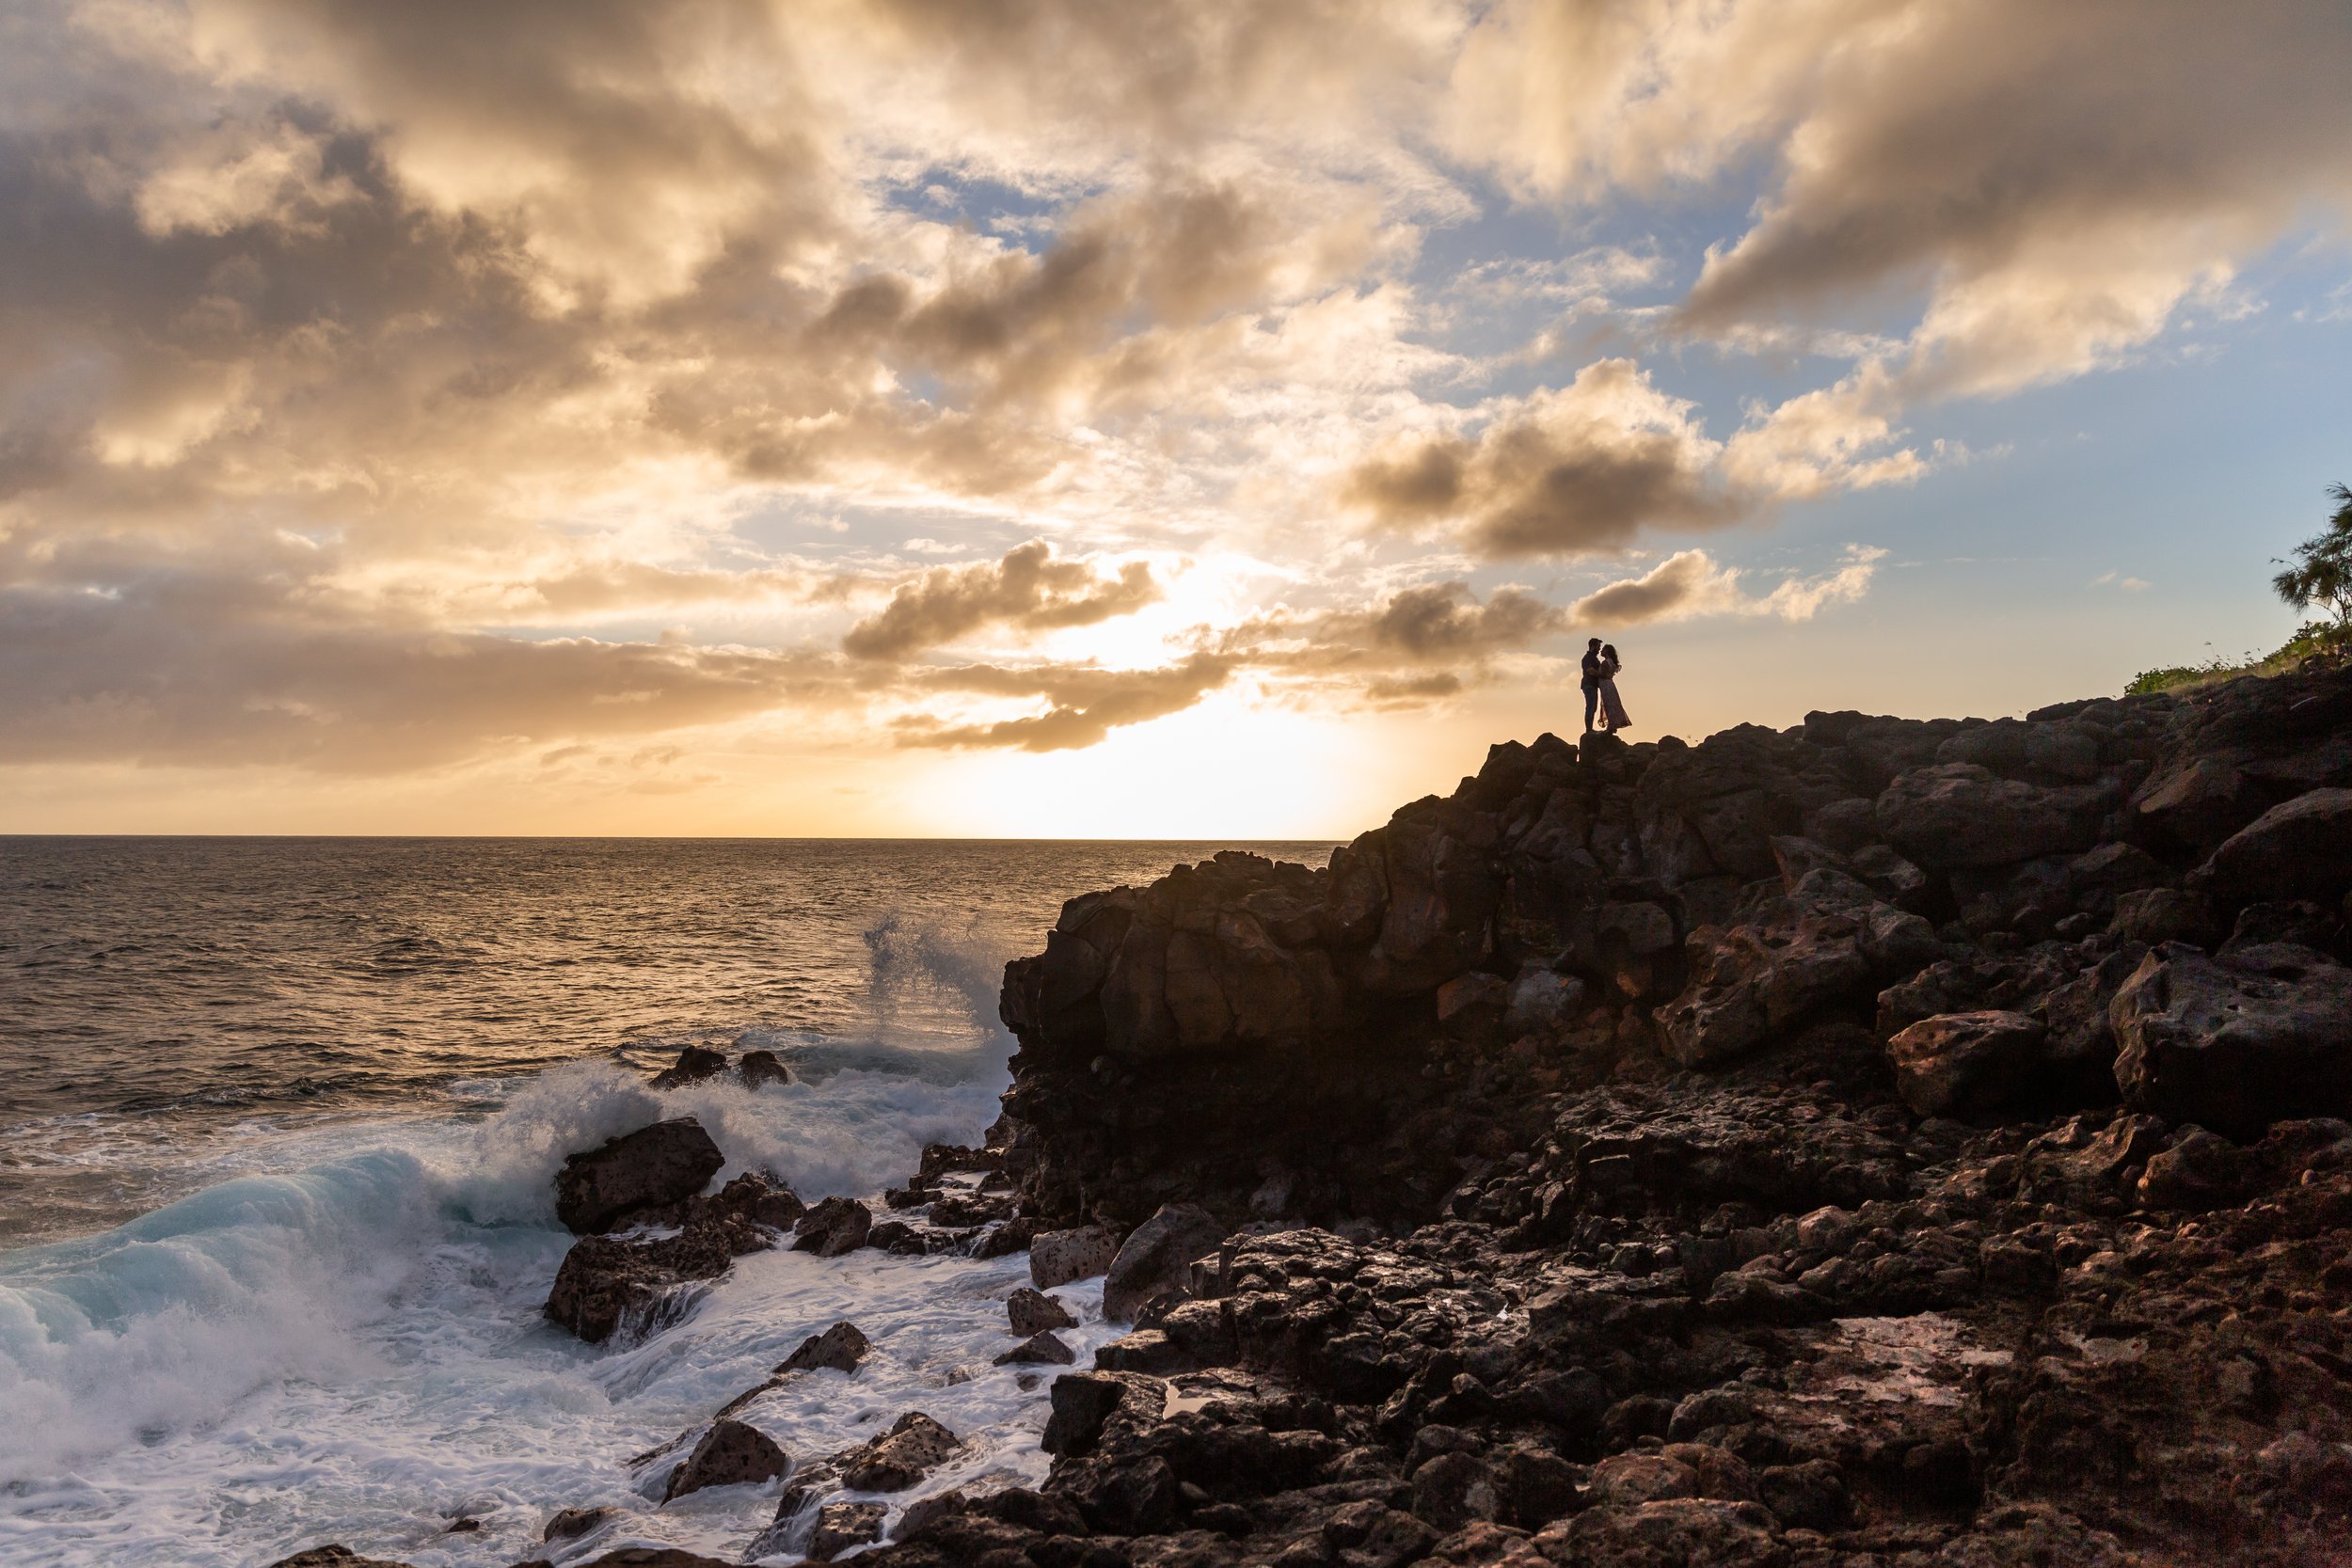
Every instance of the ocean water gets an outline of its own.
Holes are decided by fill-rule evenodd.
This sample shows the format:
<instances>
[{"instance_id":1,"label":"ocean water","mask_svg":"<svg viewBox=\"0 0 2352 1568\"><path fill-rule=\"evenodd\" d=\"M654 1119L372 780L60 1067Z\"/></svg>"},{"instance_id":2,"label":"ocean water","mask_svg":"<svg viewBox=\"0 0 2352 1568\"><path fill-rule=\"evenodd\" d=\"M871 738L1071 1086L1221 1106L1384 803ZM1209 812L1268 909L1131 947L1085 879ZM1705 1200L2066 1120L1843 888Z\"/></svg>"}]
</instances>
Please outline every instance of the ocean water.
<instances>
[{"instance_id":1,"label":"ocean water","mask_svg":"<svg viewBox=\"0 0 2352 1568\"><path fill-rule=\"evenodd\" d=\"M0 1564L252 1566L328 1540L432 1568L581 1560L626 1544L674 1544L736 1559L773 1514L779 1486L717 1488L657 1507L670 1460L631 1465L762 1379L804 1336L849 1317L877 1347L857 1374L812 1373L743 1412L799 1461L826 1456L919 1407L966 1439L960 1460L894 1504L988 1478L1038 1480L1046 1386L992 1360L1009 1344L1002 1300L1026 1278L1025 1259L748 1257L681 1323L628 1346L585 1348L537 1315L569 1237L553 1222L551 1177L565 1154L661 1116L697 1115L737 1169L766 1167L807 1196L872 1196L905 1174L927 1141L974 1142L995 1114L1010 1047L993 1016L1002 961L1036 948L1064 897L1145 879L1225 846L1134 843L0 839ZM776 1051L797 1081L755 1091L719 1081L657 1094L644 1080L687 1043ZM551 1551L538 1535L558 1507L616 1508L616 1523ZM1098 1285L1069 1288L1081 1357L1103 1338ZM1320 864L1330 845L1248 846Z\"/></svg>"}]
</instances>

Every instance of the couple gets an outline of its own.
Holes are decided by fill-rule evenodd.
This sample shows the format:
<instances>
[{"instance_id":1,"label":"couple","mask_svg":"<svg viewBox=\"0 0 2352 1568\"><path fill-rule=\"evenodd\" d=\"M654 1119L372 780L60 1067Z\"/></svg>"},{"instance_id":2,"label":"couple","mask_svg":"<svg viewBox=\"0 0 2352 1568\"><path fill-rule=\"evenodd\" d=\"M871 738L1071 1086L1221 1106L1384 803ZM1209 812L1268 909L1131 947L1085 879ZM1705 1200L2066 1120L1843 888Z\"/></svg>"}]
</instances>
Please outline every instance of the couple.
<instances>
[{"instance_id":1,"label":"couple","mask_svg":"<svg viewBox=\"0 0 2352 1568\"><path fill-rule=\"evenodd\" d=\"M1623 666L1614 648L1597 638L1591 638L1581 662L1585 733L1594 732L1597 706L1601 720L1600 728L1611 734L1628 727L1629 721L1617 691L1614 678Z\"/></svg>"}]
</instances>

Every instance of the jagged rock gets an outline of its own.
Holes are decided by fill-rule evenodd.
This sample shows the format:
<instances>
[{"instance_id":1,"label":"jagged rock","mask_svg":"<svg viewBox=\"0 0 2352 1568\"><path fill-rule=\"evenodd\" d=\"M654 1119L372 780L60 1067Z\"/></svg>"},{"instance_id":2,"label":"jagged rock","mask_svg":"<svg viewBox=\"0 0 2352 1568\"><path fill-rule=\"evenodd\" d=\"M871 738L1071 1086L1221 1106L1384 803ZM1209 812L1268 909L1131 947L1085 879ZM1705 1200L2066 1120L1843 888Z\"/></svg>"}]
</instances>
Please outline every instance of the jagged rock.
<instances>
[{"instance_id":1,"label":"jagged rock","mask_svg":"<svg viewBox=\"0 0 2352 1568\"><path fill-rule=\"evenodd\" d=\"M650 1081L650 1086L658 1090L671 1090L724 1073L728 1065L726 1056L717 1050L690 1046L683 1049L672 1067L654 1076Z\"/></svg>"},{"instance_id":2,"label":"jagged rock","mask_svg":"<svg viewBox=\"0 0 2352 1568\"><path fill-rule=\"evenodd\" d=\"M1050 1330L1039 1330L1015 1346L993 1358L994 1365L1072 1365L1075 1359L1074 1352Z\"/></svg>"},{"instance_id":3,"label":"jagged rock","mask_svg":"<svg viewBox=\"0 0 2352 1568\"><path fill-rule=\"evenodd\" d=\"M311 1548L271 1563L268 1568L407 1568L407 1565L386 1560L364 1557L339 1544Z\"/></svg>"},{"instance_id":4,"label":"jagged rock","mask_svg":"<svg viewBox=\"0 0 2352 1568\"><path fill-rule=\"evenodd\" d=\"M1475 1043L1490 1041L1502 1025L1511 988L1496 974L1475 972L1454 977L1438 987L1435 994L1436 1017L1440 1029L1454 1038Z\"/></svg>"},{"instance_id":5,"label":"jagged rock","mask_svg":"<svg viewBox=\"0 0 2352 1568\"><path fill-rule=\"evenodd\" d=\"M2108 930L2122 940L2143 946L2174 942L2210 947L2215 939L2216 918L2210 900L2201 892L2163 887L2120 895Z\"/></svg>"},{"instance_id":6,"label":"jagged rock","mask_svg":"<svg viewBox=\"0 0 2352 1568\"><path fill-rule=\"evenodd\" d=\"M663 1495L664 1503L707 1487L766 1481L785 1473L790 1461L783 1449L764 1433L741 1421L721 1418L701 1437L686 1461L672 1471Z\"/></svg>"},{"instance_id":7,"label":"jagged rock","mask_svg":"<svg viewBox=\"0 0 2352 1568\"><path fill-rule=\"evenodd\" d=\"M855 1491L900 1492L916 1484L933 1469L953 1456L961 1444L949 1430L921 1412L909 1412L901 1417L883 1436L849 1452L838 1461L843 1483Z\"/></svg>"},{"instance_id":8,"label":"jagged rock","mask_svg":"<svg viewBox=\"0 0 2352 1568\"><path fill-rule=\"evenodd\" d=\"M607 1141L596 1149L568 1156L555 1179L558 1219L577 1235L605 1232L638 1211L676 1202L699 1192L725 1163L723 1155L693 1117L661 1121Z\"/></svg>"},{"instance_id":9,"label":"jagged rock","mask_svg":"<svg viewBox=\"0 0 2352 1568\"><path fill-rule=\"evenodd\" d=\"M845 1501L822 1505L806 1548L809 1560L822 1562L834 1561L843 1551L881 1540L886 1507L877 1502Z\"/></svg>"},{"instance_id":10,"label":"jagged rock","mask_svg":"<svg viewBox=\"0 0 2352 1568\"><path fill-rule=\"evenodd\" d=\"M680 1548L635 1546L622 1548L579 1564L577 1568L736 1568L736 1564Z\"/></svg>"},{"instance_id":11,"label":"jagged rock","mask_svg":"<svg viewBox=\"0 0 2352 1568\"><path fill-rule=\"evenodd\" d=\"M790 1070L772 1051L757 1050L746 1053L738 1064L739 1076L747 1088L758 1088L771 1084L786 1085L794 1081Z\"/></svg>"},{"instance_id":12,"label":"jagged rock","mask_svg":"<svg viewBox=\"0 0 2352 1568\"><path fill-rule=\"evenodd\" d=\"M2095 786L2043 788L2016 780L2000 779L1980 766L1957 762L1915 769L1899 777L1880 795L1876 807L1877 826L1883 836L1910 859L1932 869L1999 865L2048 855L2078 853L2092 847L2108 798Z\"/></svg>"},{"instance_id":13,"label":"jagged rock","mask_svg":"<svg viewBox=\"0 0 2352 1568\"><path fill-rule=\"evenodd\" d=\"M1908 1026L1891 1039L1887 1048L1899 1092L1908 1106L1922 1116L1972 1114L1991 1109L2018 1092L2041 1059L2047 1028L2042 1021L2022 1013L1993 1010L1937 1015Z\"/></svg>"},{"instance_id":14,"label":"jagged rock","mask_svg":"<svg viewBox=\"0 0 2352 1568\"><path fill-rule=\"evenodd\" d=\"M2203 855L2259 816L2271 803L2267 793L2240 769L2241 752L2187 756L2171 768L2151 776L2131 802L2132 813L2147 830L2171 843Z\"/></svg>"},{"instance_id":15,"label":"jagged rock","mask_svg":"<svg viewBox=\"0 0 2352 1568\"><path fill-rule=\"evenodd\" d=\"M1226 1228L1197 1204L1166 1205L1126 1238L1106 1271L1103 1300L1104 1317L1115 1322L1132 1322L1137 1309L1163 1291L1183 1287L1190 1262L1215 1250L1225 1238Z\"/></svg>"},{"instance_id":16,"label":"jagged rock","mask_svg":"<svg viewBox=\"0 0 2352 1568\"><path fill-rule=\"evenodd\" d=\"M866 1245L873 1224L871 1212L864 1203L852 1198L834 1196L825 1198L801 1217L795 1226L792 1250L813 1252L824 1258L839 1257Z\"/></svg>"},{"instance_id":17,"label":"jagged rock","mask_svg":"<svg viewBox=\"0 0 2352 1568\"><path fill-rule=\"evenodd\" d=\"M681 1318L700 1297L699 1282L724 1275L735 1257L771 1244L768 1232L737 1215L697 1219L675 1236L641 1241L591 1234L575 1243L563 1260L543 1310L546 1317L590 1343L601 1343L618 1332L628 1338L641 1337Z\"/></svg>"},{"instance_id":18,"label":"jagged rock","mask_svg":"<svg viewBox=\"0 0 2352 1568\"><path fill-rule=\"evenodd\" d=\"M778 1232L790 1230L806 1212L806 1206L791 1189L763 1171L746 1171L730 1180L715 1194L688 1203L698 1205L702 1212L737 1215Z\"/></svg>"},{"instance_id":19,"label":"jagged rock","mask_svg":"<svg viewBox=\"0 0 2352 1568\"><path fill-rule=\"evenodd\" d=\"M1775 1568L1788 1560L1770 1513L1758 1504L1688 1497L1621 1506L1600 1506L1547 1528L1536 1537L1537 1548L1556 1561L1621 1564L1634 1568Z\"/></svg>"},{"instance_id":20,"label":"jagged rock","mask_svg":"<svg viewBox=\"0 0 2352 1568\"><path fill-rule=\"evenodd\" d=\"M2212 895L2232 910L2252 901L2317 898L2334 904L2352 884L2352 788L2316 789L2269 810L2217 847L2204 869Z\"/></svg>"},{"instance_id":21,"label":"jagged rock","mask_svg":"<svg viewBox=\"0 0 2352 1568\"><path fill-rule=\"evenodd\" d=\"M2269 1123L2286 1117L2338 1113L2352 1107L2352 971L2324 961L2293 974L2261 974L2213 959L2190 947L2169 943L2153 950L2117 993L2109 1016L2120 1049L2115 1075L2129 1103L2169 1120L2199 1123L2244 1139L2258 1136Z\"/></svg>"},{"instance_id":22,"label":"jagged rock","mask_svg":"<svg viewBox=\"0 0 2352 1568\"><path fill-rule=\"evenodd\" d=\"M549 1518L542 1532L542 1541L546 1543L576 1539L590 1532L614 1514L611 1508L596 1507L583 1509L564 1509Z\"/></svg>"},{"instance_id":23,"label":"jagged rock","mask_svg":"<svg viewBox=\"0 0 2352 1568\"><path fill-rule=\"evenodd\" d=\"M1038 1333L1078 1326L1078 1321L1058 1299L1035 1289L1025 1287L1015 1290L1008 1301L1008 1314L1012 1332L1025 1338Z\"/></svg>"},{"instance_id":24,"label":"jagged rock","mask_svg":"<svg viewBox=\"0 0 2352 1568\"><path fill-rule=\"evenodd\" d=\"M1042 1291L1105 1273L1120 1251L1120 1238L1103 1227L1090 1226L1037 1234L1029 1245L1032 1284Z\"/></svg>"},{"instance_id":25,"label":"jagged rock","mask_svg":"<svg viewBox=\"0 0 2352 1568\"><path fill-rule=\"evenodd\" d=\"M819 1334L810 1336L772 1370L775 1375L825 1369L853 1373L871 1350L866 1337L851 1323L840 1320Z\"/></svg>"}]
</instances>

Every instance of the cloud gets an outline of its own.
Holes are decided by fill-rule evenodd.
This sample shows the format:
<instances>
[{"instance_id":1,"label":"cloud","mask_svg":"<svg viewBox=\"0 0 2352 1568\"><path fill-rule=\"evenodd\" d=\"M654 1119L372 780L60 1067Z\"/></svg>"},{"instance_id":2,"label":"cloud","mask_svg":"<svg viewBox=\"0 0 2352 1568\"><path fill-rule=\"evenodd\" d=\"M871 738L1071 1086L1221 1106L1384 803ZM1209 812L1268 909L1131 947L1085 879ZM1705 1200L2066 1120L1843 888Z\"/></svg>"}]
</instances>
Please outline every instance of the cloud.
<instances>
[{"instance_id":1,"label":"cloud","mask_svg":"<svg viewBox=\"0 0 2352 1568\"><path fill-rule=\"evenodd\" d=\"M1765 594L1751 596L1740 590L1741 569L1720 566L1705 550L1690 549L1675 553L1643 576L1613 582L1570 605L1566 616L1575 623L1608 627L1712 615L1769 616L1794 622L1809 620L1827 605L1857 601L1866 594L1885 551L1872 546L1848 546L1844 563L1833 572L1811 579L1790 577Z\"/></svg>"},{"instance_id":2,"label":"cloud","mask_svg":"<svg viewBox=\"0 0 2352 1568\"><path fill-rule=\"evenodd\" d=\"M1202 653L1166 668L1128 671L1061 667L1030 672L1011 672L984 667L942 673L933 683L1005 694L1034 690L1050 704L1045 713L984 723L946 726L925 715L903 720L896 742L902 747L963 749L996 748L1042 752L1084 748L1102 742L1111 729L1148 721L1187 709L1228 681L1233 670L1231 661Z\"/></svg>"},{"instance_id":3,"label":"cloud","mask_svg":"<svg viewBox=\"0 0 2352 1568\"><path fill-rule=\"evenodd\" d=\"M2123 575L2113 568L2091 578L2089 585L2095 587L2113 586L2123 592L2132 593L2143 592L2151 586L2149 580Z\"/></svg>"},{"instance_id":4,"label":"cloud","mask_svg":"<svg viewBox=\"0 0 2352 1568\"><path fill-rule=\"evenodd\" d=\"M1752 224L1710 254L1677 314L1684 330L1724 338L1779 322L1882 318L1891 303L1919 302L1901 369L1908 396L1996 395L2115 363L2200 300L2219 305L2243 264L2312 220L2341 235L2352 212L2352 115L2336 67L2352 50L2352 13L2332 0L2287 0L2249 9L2175 0L2087 0L2056 8L2021 0L1756 0L1693 8L1653 2L1603 9L1526 4L1500 6L1472 28L1454 67L1454 145L1491 163L1529 194L1593 199L1616 187L1661 195L1699 188L1759 156L1772 171Z\"/></svg>"},{"instance_id":5,"label":"cloud","mask_svg":"<svg viewBox=\"0 0 2352 1568\"><path fill-rule=\"evenodd\" d=\"M883 610L855 625L841 641L844 651L860 659L898 659L993 625L1021 632L1037 632L1091 625L1134 611L1160 598L1162 589L1148 562L1125 562L1114 577L1099 577L1090 562L1057 558L1046 541L1031 540L1008 551L998 562L958 568L935 567L898 588Z\"/></svg>"},{"instance_id":6,"label":"cloud","mask_svg":"<svg viewBox=\"0 0 2352 1568\"><path fill-rule=\"evenodd\" d=\"M1691 404L1666 396L1629 359L1603 359L1582 369L1568 388L1498 404L1477 434L1422 439L1357 465L1345 477L1341 497L1388 528L1450 523L1470 549L1486 558L1574 555L1626 547L1645 529L1722 525L1740 515L1749 504L1726 490L1712 471L1720 449L1694 421Z\"/></svg>"}]
</instances>

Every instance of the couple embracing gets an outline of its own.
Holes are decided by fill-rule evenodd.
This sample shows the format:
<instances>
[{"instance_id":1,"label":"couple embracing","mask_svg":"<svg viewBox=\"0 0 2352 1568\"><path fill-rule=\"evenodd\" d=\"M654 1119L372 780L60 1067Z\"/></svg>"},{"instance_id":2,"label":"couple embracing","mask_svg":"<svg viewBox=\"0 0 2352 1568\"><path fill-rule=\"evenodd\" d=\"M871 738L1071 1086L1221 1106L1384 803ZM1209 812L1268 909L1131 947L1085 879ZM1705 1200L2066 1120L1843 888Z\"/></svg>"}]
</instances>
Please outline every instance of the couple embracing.
<instances>
[{"instance_id":1,"label":"couple embracing","mask_svg":"<svg viewBox=\"0 0 2352 1568\"><path fill-rule=\"evenodd\" d=\"M1623 667L1613 645L1606 644L1598 638L1591 638L1581 662L1581 687L1584 698L1584 728L1587 734L1596 730L1596 713L1598 709L1599 728L1612 734L1630 724L1615 686L1615 676Z\"/></svg>"}]
</instances>

